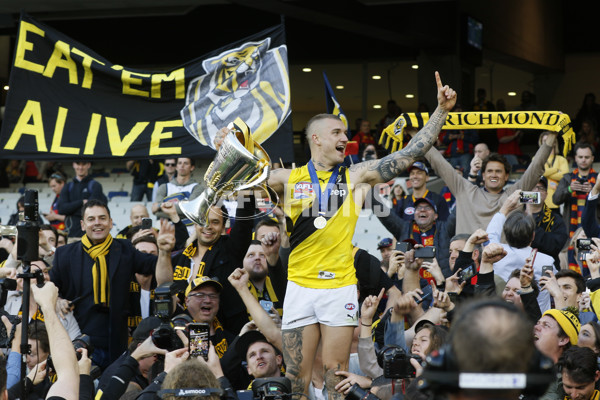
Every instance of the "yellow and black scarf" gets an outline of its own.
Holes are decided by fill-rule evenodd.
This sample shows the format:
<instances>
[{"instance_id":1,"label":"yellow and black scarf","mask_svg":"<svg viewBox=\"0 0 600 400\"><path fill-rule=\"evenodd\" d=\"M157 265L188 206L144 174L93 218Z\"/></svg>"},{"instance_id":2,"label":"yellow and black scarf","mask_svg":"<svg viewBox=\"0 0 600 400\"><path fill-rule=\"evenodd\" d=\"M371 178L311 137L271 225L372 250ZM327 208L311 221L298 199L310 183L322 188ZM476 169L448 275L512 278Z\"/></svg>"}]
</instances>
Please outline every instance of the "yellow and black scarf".
<instances>
[{"instance_id":1,"label":"yellow and black scarf","mask_svg":"<svg viewBox=\"0 0 600 400\"><path fill-rule=\"evenodd\" d=\"M106 258L109 252L113 239L110 233L105 240L101 243L93 246L86 234L81 238L81 241L84 251L91 257L94 262L92 269L94 300L94 304L109 307L110 288L107 262Z\"/></svg>"}]
</instances>

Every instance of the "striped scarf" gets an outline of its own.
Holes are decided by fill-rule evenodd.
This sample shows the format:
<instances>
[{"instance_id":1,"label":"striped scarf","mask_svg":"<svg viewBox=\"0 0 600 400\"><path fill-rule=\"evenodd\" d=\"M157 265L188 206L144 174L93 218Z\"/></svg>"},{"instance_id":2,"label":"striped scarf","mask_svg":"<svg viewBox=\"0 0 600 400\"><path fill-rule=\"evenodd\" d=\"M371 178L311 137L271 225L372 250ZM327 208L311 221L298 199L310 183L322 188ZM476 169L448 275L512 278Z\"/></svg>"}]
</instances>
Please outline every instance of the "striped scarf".
<instances>
[{"instance_id":1,"label":"striped scarf","mask_svg":"<svg viewBox=\"0 0 600 400\"><path fill-rule=\"evenodd\" d=\"M84 251L91 257L94 262L92 269L94 299L94 303L105 307L109 306L110 289L106 255L107 256L114 238L109 234L105 240L101 243L94 246L86 235L82 237L81 241Z\"/></svg>"},{"instance_id":2,"label":"striped scarf","mask_svg":"<svg viewBox=\"0 0 600 400\"><path fill-rule=\"evenodd\" d=\"M572 198L571 204L569 226L569 237L571 238L576 230L578 229L581 224L581 217L583 210L585 206L588 193L581 192L577 192L573 191L571 194ZM596 182L597 173L591 168L587 177L588 181L593 187ZM572 173L571 178L571 183L576 182L579 177L579 170L575 169Z\"/></svg>"}]
</instances>

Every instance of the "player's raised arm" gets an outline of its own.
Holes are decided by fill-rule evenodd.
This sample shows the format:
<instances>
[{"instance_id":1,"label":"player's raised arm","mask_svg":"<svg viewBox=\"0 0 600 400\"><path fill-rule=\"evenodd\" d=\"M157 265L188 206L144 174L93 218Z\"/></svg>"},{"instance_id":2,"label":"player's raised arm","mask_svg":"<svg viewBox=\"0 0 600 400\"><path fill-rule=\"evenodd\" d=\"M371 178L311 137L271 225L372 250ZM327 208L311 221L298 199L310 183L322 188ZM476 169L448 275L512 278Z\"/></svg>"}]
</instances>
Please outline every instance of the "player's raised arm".
<instances>
[{"instance_id":1,"label":"player's raised arm","mask_svg":"<svg viewBox=\"0 0 600 400\"><path fill-rule=\"evenodd\" d=\"M439 133L445 122L448 113L455 106L457 96L456 92L447 85L443 85L439 74L436 70L435 75L437 86L437 93L438 105L436 109L425 126L413 137L406 147L391 154L379 160L368 161L356 164L350 168L351 178L354 183L368 183L372 185L383 182L387 182L396 177L403 171L407 169L414 161L425 155L426 153L436 141Z\"/></svg>"}]
</instances>

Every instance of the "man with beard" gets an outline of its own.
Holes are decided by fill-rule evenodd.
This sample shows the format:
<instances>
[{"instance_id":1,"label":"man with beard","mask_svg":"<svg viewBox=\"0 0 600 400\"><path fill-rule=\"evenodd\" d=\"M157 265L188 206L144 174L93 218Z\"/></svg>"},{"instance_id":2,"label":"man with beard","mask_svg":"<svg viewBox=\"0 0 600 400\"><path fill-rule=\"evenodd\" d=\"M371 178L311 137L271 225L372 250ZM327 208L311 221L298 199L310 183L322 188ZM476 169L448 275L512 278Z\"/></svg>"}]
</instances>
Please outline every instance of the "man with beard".
<instances>
[{"instance_id":1,"label":"man with beard","mask_svg":"<svg viewBox=\"0 0 600 400\"><path fill-rule=\"evenodd\" d=\"M429 179L429 171L425 164L419 161L417 161L408 168L409 176L409 180L413 189L412 195L408 195L403 199L402 212L401 217L407 221L412 221L414 217L416 204L416 200L422 198L426 198L436 207L439 221L445 221L448 219L449 213L447 204L444 198L437 193L429 191L426 186Z\"/></svg>"},{"instance_id":2,"label":"man with beard","mask_svg":"<svg viewBox=\"0 0 600 400\"><path fill-rule=\"evenodd\" d=\"M225 328L233 333L237 334L248 320L246 310L242 301L227 279L233 270L242 264L249 245L251 241L253 222L249 217L253 215L255 207L254 195L244 202L244 208L239 208L236 212L236 221L231 230L229 235L221 235L228 217L225 207L212 206L208 215L206 227L195 224L195 231L197 239L188 245L182 253L178 253L169 260L165 260L173 270L173 280L190 283L196 278L203 276L216 276L223 286L222 308L219 317Z\"/></svg>"},{"instance_id":3,"label":"man with beard","mask_svg":"<svg viewBox=\"0 0 600 400\"><path fill-rule=\"evenodd\" d=\"M283 298L279 298L276 293L278 290L273 285L269 276L269 272L265 252L261 242L257 240L253 240L248 248L246 255L243 261L243 268L248 272L249 276L248 286L250 291L259 302L264 306L265 302L271 302L274 309L278 312L281 317L282 313Z\"/></svg>"},{"instance_id":4,"label":"man with beard","mask_svg":"<svg viewBox=\"0 0 600 400\"><path fill-rule=\"evenodd\" d=\"M593 148L588 142L578 142L574 149L575 161L577 168L570 173L563 175L552 198L553 202L558 206L564 203L564 207L563 216L569 231L569 237L572 237L574 233L581 225L582 221L581 217L585 206L588 194L596 183L598 173L591 167L594 161Z\"/></svg>"}]
</instances>

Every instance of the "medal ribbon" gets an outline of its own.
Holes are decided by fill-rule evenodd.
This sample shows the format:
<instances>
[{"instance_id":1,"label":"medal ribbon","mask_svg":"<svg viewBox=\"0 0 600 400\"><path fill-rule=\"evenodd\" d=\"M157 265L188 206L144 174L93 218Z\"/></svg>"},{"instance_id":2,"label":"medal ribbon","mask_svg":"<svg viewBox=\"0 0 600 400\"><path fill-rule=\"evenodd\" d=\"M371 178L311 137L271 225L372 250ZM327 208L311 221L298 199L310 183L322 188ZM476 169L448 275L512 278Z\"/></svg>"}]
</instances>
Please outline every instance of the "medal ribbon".
<instances>
[{"instance_id":1,"label":"medal ribbon","mask_svg":"<svg viewBox=\"0 0 600 400\"><path fill-rule=\"evenodd\" d=\"M313 189L316 195L316 200L319 205L319 211L323 213L327 211L328 202L331 192L332 188L336 181L339 174L339 166L336 166L326 186L325 191L321 192L319 181L314 165L311 158L307 165Z\"/></svg>"}]
</instances>

